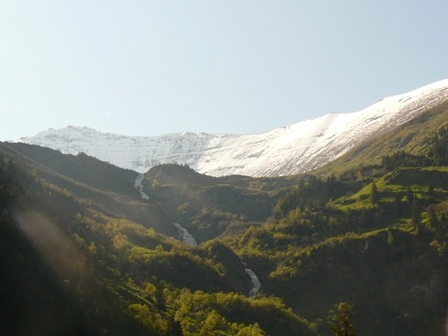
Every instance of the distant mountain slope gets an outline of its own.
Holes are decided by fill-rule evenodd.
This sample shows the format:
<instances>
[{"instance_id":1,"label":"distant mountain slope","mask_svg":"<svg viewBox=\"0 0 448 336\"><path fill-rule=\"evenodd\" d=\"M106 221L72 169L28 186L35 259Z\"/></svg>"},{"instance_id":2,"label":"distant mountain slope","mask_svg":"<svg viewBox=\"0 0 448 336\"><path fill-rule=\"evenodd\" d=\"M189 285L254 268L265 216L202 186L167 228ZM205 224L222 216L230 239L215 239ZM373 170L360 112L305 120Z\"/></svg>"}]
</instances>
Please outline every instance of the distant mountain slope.
<instances>
[{"instance_id":1,"label":"distant mountain slope","mask_svg":"<svg viewBox=\"0 0 448 336\"><path fill-rule=\"evenodd\" d=\"M380 164L384 156L393 154L402 151L414 155L419 155L428 156L430 149L430 139L438 132L440 128L448 125L448 101L445 102L424 112L417 117L388 132L382 133L376 137L372 137L358 146L355 147L340 157L328 164L323 166L315 171L316 174L322 174L326 175L330 172L343 172L352 169L359 169L360 166L374 166Z\"/></svg>"},{"instance_id":2,"label":"distant mountain slope","mask_svg":"<svg viewBox=\"0 0 448 336\"><path fill-rule=\"evenodd\" d=\"M53 148L69 154L76 154L82 152L121 167L145 173L151 167L164 163L186 164L198 172L214 176L222 176L236 174L254 176L278 176L302 173L319 167L338 158L362 142L377 136L383 132L389 131L418 116L423 112L448 100L448 80L443 80L410 92L384 99L359 112L346 114L342 113L332 113L316 119L301 122L265 133L246 135L217 135L186 132L156 137L136 137L97 132L91 128L70 126L62 129L43 131L34 136L21 138L21 142Z\"/></svg>"},{"instance_id":3,"label":"distant mountain slope","mask_svg":"<svg viewBox=\"0 0 448 336\"><path fill-rule=\"evenodd\" d=\"M179 231L173 223L179 223L192 234L199 243L212 239L222 234L228 227L235 232L244 229L247 225L264 222L272 213L272 206L280 196L278 190L296 185L299 179L295 177L257 178L241 176L213 177L198 173L188 167L171 164L160 165L151 169L143 176L134 171L123 169L83 154L74 155L64 154L48 148L21 143L0 143L0 160L6 157L21 162L33 171L34 176L58 189L67 191L83 203L88 204L90 208L113 217L122 217L147 227L152 227L160 233L177 238ZM148 198L143 198L136 185L136 180L140 180L143 194Z\"/></svg>"}]
</instances>

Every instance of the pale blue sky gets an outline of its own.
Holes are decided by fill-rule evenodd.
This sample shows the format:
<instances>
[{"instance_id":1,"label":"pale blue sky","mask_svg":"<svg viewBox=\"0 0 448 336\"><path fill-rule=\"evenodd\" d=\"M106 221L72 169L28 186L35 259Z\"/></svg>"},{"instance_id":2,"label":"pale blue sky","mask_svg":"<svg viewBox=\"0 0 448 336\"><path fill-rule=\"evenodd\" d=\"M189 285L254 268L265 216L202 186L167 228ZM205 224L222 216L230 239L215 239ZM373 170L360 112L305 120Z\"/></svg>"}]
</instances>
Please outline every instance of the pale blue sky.
<instances>
[{"instance_id":1,"label":"pale blue sky","mask_svg":"<svg viewBox=\"0 0 448 336\"><path fill-rule=\"evenodd\" d=\"M286 1L236 0L84 1L26 1L2 0L0 4L0 140L17 139L46 129L77 125L120 134L153 136L184 131L215 133L260 133L332 112L355 112L387 96L406 92L448 77L448 1L344 1Z\"/></svg>"}]
</instances>

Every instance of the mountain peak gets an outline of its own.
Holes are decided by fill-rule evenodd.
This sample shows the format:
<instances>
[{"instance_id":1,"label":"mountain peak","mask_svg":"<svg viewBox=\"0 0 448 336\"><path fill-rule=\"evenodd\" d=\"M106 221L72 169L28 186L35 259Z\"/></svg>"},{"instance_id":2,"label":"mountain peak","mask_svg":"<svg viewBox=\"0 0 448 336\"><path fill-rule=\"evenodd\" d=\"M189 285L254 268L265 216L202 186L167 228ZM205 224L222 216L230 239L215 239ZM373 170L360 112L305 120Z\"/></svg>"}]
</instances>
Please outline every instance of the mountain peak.
<instances>
[{"instance_id":1,"label":"mountain peak","mask_svg":"<svg viewBox=\"0 0 448 336\"><path fill-rule=\"evenodd\" d=\"M185 131L181 133L154 137L136 137L100 132L88 127L69 126L58 130L50 129L29 137L20 138L21 142L52 148L68 154L75 154L82 152L118 166L142 173L159 164L168 163L188 165L198 172L214 176L231 175L235 174L254 176L276 176L302 173L319 167L341 156L361 142L379 134L393 129L448 99L448 78L404 94L384 98L376 103L358 112L352 113L333 112L315 119L303 121L265 133L244 135L196 133Z\"/></svg>"}]
</instances>

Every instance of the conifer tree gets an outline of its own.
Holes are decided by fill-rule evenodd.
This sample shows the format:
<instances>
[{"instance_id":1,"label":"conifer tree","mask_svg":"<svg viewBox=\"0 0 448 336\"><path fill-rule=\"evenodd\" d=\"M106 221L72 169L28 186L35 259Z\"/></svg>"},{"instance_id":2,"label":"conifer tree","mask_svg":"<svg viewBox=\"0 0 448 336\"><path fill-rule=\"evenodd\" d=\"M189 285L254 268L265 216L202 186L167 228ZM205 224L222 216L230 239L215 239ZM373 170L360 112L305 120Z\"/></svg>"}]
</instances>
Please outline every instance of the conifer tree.
<instances>
[{"instance_id":1,"label":"conifer tree","mask_svg":"<svg viewBox=\"0 0 448 336\"><path fill-rule=\"evenodd\" d=\"M417 198L415 196L414 199L412 207L412 214L411 223L413 228L418 232L420 228L421 224L421 214L419 202Z\"/></svg>"},{"instance_id":2,"label":"conifer tree","mask_svg":"<svg viewBox=\"0 0 448 336\"><path fill-rule=\"evenodd\" d=\"M393 246L394 242L394 238L392 232L393 231L388 230L387 244L390 246Z\"/></svg>"},{"instance_id":3,"label":"conifer tree","mask_svg":"<svg viewBox=\"0 0 448 336\"><path fill-rule=\"evenodd\" d=\"M441 227L445 229L446 225L447 225L448 221L447 217L445 213L442 213L440 220L440 223Z\"/></svg>"},{"instance_id":4,"label":"conifer tree","mask_svg":"<svg viewBox=\"0 0 448 336\"><path fill-rule=\"evenodd\" d=\"M406 190L406 202L410 205L412 205L414 202L414 195L412 190L410 186L408 186Z\"/></svg>"},{"instance_id":5,"label":"conifer tree","mask_svg":"<svg viewBox=\"0 0 448 336\"><path fill-rule=\"evenodd\" d=\"M435 202L435 194L434 187L431 182L431 184L428 187L427 193L428 199L431 203Z\"/></svg>"},{"instance_id":6,"label":"conifer tree","mask_svg":"<svg viewBox=\"0 0 448 336\"><path fill-rule=\"evenodd\" d=\"M354 327L352 320L352 308L349 304L345 302L341 302L337 307L337 311L332 311L330 314L330 328L335 336L355 336Z\"/></svg>"},{"instance_id":7,"label":"conifer tree","mask_svg":"<svg viewBox=\"0 0 448 336\"><path fill-rule=\"evenodd\" d=\"M439 224L439 223L436 212L435 211L434 206L430 206L427 211L429 216L429 222L430 226L434 228L438 228Z\"/></svg>"},{"instance_id":8,"label":"conifer tree","mask_svg":"<svg viewBox=\"0 0 448 336\"><path fill-rule=\"evenodd\" d=\"M371 204L374 205L378 203L379 199L379 193L376 185L375 182L373 182L370 196Z\"/></svg>"},{"instance_id":9,"label":"conifer tree","mask_svg":"<svg viewBox=\"0 0 448 336\"><path fill-rule=\"evenodd\" d=\"M395 198L394 200L396 215L398 216L402 216L403 214L403 209L401 199L399 194L395 194Z\"/></svg>"}]
</instances>

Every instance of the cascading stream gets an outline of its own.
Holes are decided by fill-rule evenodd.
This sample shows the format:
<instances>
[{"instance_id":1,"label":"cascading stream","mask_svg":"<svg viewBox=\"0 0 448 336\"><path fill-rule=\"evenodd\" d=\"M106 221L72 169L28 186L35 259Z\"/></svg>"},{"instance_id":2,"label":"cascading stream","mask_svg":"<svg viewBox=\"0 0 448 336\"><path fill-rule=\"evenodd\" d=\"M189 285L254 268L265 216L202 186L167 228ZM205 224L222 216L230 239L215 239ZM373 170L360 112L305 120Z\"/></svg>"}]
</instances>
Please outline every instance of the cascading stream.
<instances>
[{"instance_id":1,"label":"cascading stream","mask_svg":"<svg viewBox=\"0 0 448 336\"><path fill-rule=\"evenodd\" d=\"M178 230L178 239L183 242L193 247L197 247L197 243L195 239L188 231L188 230L183 227L178 223L173 223L173 224ZM256 274L250 269L245 269L245 272L250 276L253 286L249 293L249 297L251 298L256 296L261 287L261 284Z\"/></svg>"},{"instance_id":2,"label":"cascading stream","mask_svg":"<svg viewBox=\"0 0 448 336\"><path fill-rule=\"evenodd\" d=\"M194 237L189 233L187 229L183 228L179 223L173 223L178 229L179 230L178 237L179 240L191 246L196 247L197 245L197 243Z\"/></svg>"},{"instance_id":3,"label":"cascading stream","mask_svg":"<svg viewBox=\"0 0 448 336\"><path fill-rule=\"evenodd\" d=\"M143 186L142 182L144 178L144 176L143 174L139 174L136 179L134 185L136 189L140 192L140 195L142 199L147 200L149 199L149 196L143 192Z\"/></svg>"},{"instance_id":4,"label":"cascading stream","mask_svg":"<svg viewBox=\"0 0 448 336\"><path fill-rule=\"evenodd\" d=\"M261 287L261 284L256 274L250 269L245 269L245 272L250 276L252 283L254 287L250 290L249 295L250 298L255 297Z\"/></svg>"}]
</instances>

